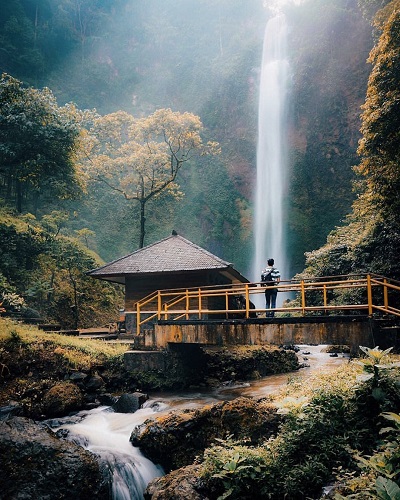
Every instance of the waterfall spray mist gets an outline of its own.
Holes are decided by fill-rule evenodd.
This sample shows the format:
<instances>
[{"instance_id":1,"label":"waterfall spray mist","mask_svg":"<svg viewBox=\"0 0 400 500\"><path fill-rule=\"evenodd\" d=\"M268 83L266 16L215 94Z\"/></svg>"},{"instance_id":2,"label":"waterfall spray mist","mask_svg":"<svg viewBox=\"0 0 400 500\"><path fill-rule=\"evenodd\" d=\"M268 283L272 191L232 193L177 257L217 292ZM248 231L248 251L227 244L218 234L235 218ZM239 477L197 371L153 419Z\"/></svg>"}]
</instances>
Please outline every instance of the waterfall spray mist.
<instances>
[{"instance_id":1,"label":"waterfall spray mist","mask_svg":"<svg viewBox=\"0 0 400 500\"><path fill-rule=\"evenodd\" d=\"M288 66L286 46L287 27L284 15L280 14L268 21L265 31L260 86L258 118L257 172L256 181L254 229L255 241L255 249L253 261L253 280L259 282L261 271L265 266L267 258L274 257L276 266L280 270L282 279L288 278L288 267L285 244L285 224L284 199L286 180L286 146L284 136L287 99Z\"/></svg>"}]
</instances>

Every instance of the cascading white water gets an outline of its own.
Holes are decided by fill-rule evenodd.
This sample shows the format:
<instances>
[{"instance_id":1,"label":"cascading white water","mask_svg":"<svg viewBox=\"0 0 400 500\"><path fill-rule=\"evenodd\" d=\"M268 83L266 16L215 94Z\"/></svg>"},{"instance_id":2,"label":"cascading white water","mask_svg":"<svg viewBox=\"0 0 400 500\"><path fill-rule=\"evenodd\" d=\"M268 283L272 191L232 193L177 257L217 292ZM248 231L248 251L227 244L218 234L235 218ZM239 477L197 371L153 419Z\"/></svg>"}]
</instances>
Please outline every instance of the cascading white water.
<instances>
[{"instance_id":1,"label":"cascading white water","mask_svg":"<svg viewBox=\"0 0 400 500\"><path fill-rule=\"evenodd\" d=\"M163 475L163 470L142 455L139 449L131 445L129 438L134 427L140 424L150 416L154 414L154 409L147 407L137 411L133 414L114 413L111 409L102 407L88 413L77 423L61 425L61 429L66 429L70 432L68 439L80 445L99 456L109 469L112 478L111 487L113 500L143 500L143 496L146 486L152 479Z\"/></svg>"},{"instance_id":2,"label":"cascading white water","mask_svg":"<svg viewBox=\"0 0 400 500\"><path fill-rule=\"evenodd\" d=\"M307 367L295 372L269 376L259 380L244 384L222 386L214 391L201 393L185 393L165 395L146 402L144 407L133 413L124 414L115 412L109 407L101 407L88 411L84 411L72 417L67 417L48 424L56 433L68 430L68 439L98 455L110 470L112 496L113 500L143 500L145 488L152 479L163 475L163 470L144 457L138 448L132 446L129 440L130 435L134 428L148 419L165 414L172 410L196 409L222 401L231 400L241 395L258 398L265 397L277 391L291 379L296 378L302 379L316 373L329 372L346 361L348 356L332 358L326 351L325 346L300 346L308 351L297 355L307 354Z\"/></svg>"},{"instance_id":3,"label":"cascading white water","mask_svg":"<svg viewBox=\"0 0 400 500\"><path fill-rule=\"evenodd\" d=\"M284 199L286 180L286 150L284 136L284 132L287 97L288 65L286 45L287 28L284 16L279 14L268 21L265 31L260 84L258 124L257 166L254 225L255 245L253 264L253 281L260 281L261 270L265 267L267 258L274 258L276 267L280 270L282 279L288 278L288 266L285 245L285 226Z\"/></svg>"}]
</instances>

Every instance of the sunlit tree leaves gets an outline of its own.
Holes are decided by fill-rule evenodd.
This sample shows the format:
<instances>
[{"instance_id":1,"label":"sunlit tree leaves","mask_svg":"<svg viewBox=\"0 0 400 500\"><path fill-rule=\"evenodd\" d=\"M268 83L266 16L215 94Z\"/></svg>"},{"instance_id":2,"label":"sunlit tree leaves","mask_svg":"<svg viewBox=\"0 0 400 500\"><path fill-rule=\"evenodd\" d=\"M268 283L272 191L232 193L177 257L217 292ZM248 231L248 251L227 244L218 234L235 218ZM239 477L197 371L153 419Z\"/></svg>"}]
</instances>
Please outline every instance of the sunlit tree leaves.
<instances>
[{"instance_id":1,"label":"sunlit tree leaves","mask_svg":"<svg viewBox=\"0 0 400 500\"><path fill-rule=\"evenodd\" d=\"M362 158L358 171L365 178L367 187L377 208L382 209L386 215L392 213L397 212L400 207L400 76L400 10L393 5L394 10L384 26L383 31L378 43L371 53L369 60L374 65L369 82L362 120L362 129L363 137L360 142L358 151ZM392 2L392 4L400 4L400 2Z\"/></svg>"},{"instance_id":2,"label":"sunlit tree leaves","mask_svg":"<svg viewBox=\"0 0 400 500\"><path fill-rule=\"evenodd\" d=\"M147 202L167 190L171 196L177 199L182 195L176 181L178 173L183 165L199 155L217 154L219 150L218 144L214 142L204 143L201 135L203 128L200 118L192 113L181 113L166 109L162 109L145 118L137 119L123 111L97 118L91 131L92 137L88 139L91 151L83 158L84 168L89 178L102 182L112 190L123 196L127 201L140 204L140 235L139 248L143 247L145 235L145 209Z\"/></svg>"}]
</instances>

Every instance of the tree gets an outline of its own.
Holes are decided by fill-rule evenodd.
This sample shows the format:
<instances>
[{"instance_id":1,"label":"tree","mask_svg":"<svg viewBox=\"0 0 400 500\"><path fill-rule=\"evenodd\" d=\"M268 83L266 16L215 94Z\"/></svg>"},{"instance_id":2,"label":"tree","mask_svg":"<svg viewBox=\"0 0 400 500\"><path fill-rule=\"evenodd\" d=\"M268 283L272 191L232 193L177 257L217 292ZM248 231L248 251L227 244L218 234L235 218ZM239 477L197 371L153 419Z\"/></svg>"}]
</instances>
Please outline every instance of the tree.
<instances>
[{"instance_id":1,"label":"tree","mask_svg":"<svg viewBox=\"0 0 400 500\"><path fill-rule=\"evenodd\" d=\"M365 180L365 193L374 205L385 217L398 214L400 207L400 170L399 166L400 150L400 1L394 0L384 9L386 13L391 6L389 17L382 27L382 35L370 55L369 62L374 64L369 80L366 99L363 109L361 131L363 135L359 145L358 151L362 159L357 171ZM382 23L382 15L377 14L378 23Z\"/></svg>"},{"instance_id":2,"label":"tree","mask_svg":"<svg viewBox=\"0 0 400 500\"><path fill-rule=\"evenodd\" d=\"M140 207L140 248L144 246L146 216L145 211L147 202L167 191L177 200L181 195L176 179L179 171L183 165L198 155L217 154L219 150L218 144L214 142L203 143L201 135L203 128L199 117L191 113L174 112L169 109L160 109L148 117L137 119L125 112L120 111L96 119L91 132L91 141L86 154L85 169L90 178L103 183L130 202L138 203Z\"/></svg>"},{"instance_id":3,"label":"tree","mask_svg":"<svg viewBox=\"0 0 400 500\"><path fill-rule=\"evenodd\" d=\"M322 275L364 272L373 272L398 279L400 278L400 266L398 256L400 241L400 224L399 220L400 198L400 17L400 0L394 0L376 13L375 26L380 28L382 34L370 54L369 61L374 65L369 79L366 98L363 108L361 132L363 136L359 143L358 153L361 157L361 163L355 169L361 180L354 185L359 195L353 205L353 211L348 217L346 225L331 232L325 246L307 255L307 267L304 275Z\"/></svg>"},{"instance_id":4,"label":"tree","mask_svg":"<svg viewBox=\"0 0 400 500\"><path fill-rule=\"evenodd\" d=\"M79 240L83 241L87 249L91 248L90 247L89 243L90 239L95 237L95 232L86 227L79 230L75 230L76 235Z\"/></svg>"},{"instance_id":5,"label":"tree","mask_svg":"<svg viewBox=\"0 0 400 500\"><path fill-rule=\"evenodd\" d=\"M22 83L7 74L3 74L0 83L0 176L1 188L6 201L15 203L18 212L22 212L23 202L33 201L35 210L40 197L63 199L76 197L81 189L74 162L76 152L79 146L81 113L71 104L59 107L51 91L46 88L42 90L23 87Z\"/></svg>"},{"instance_id":6,"label":"tree","mask_svg":"<svg viewBox=\"0 0 400 500\"><path fill-rule=\"evenodd\" d=\"M383 8L386 4L390 3L391 0L358 0L358 4L361 11L365 17L366 18L370 20L373 20L377 12L378 11Z\"/></svg>"}]
</instances>

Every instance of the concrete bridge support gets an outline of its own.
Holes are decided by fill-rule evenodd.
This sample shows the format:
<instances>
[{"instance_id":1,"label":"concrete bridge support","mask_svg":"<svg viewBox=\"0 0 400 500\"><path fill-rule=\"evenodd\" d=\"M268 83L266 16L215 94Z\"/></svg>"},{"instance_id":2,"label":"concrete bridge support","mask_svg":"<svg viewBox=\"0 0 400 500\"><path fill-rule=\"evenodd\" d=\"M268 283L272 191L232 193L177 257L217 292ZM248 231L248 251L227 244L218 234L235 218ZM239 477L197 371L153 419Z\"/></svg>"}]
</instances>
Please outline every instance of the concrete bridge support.
<instances>
[{"instance_id":1,"label":"concrete bridge support","mask_svg":"<svg viewBox=\"0 0 400 500\"><path fill-rule=\"evenodd\" d=\"M337 317L317 317L285 318L242 320L210 321L163 321L156 324L154 330L145 332L143 343L145 348L163 349L167 347L169 343L183 343L209 345L255 345L272 344L279 345L302 344L320 344L349 345L352 354L359 355L359 345L373 347L378 345L382 348L390 347L387 340L394 341L383 336L373 320L367 317L357 316L350 317L346 316Z\"/></svg>"}]
</instances>

